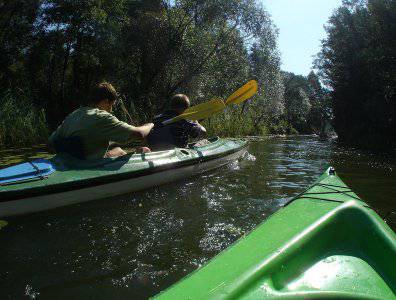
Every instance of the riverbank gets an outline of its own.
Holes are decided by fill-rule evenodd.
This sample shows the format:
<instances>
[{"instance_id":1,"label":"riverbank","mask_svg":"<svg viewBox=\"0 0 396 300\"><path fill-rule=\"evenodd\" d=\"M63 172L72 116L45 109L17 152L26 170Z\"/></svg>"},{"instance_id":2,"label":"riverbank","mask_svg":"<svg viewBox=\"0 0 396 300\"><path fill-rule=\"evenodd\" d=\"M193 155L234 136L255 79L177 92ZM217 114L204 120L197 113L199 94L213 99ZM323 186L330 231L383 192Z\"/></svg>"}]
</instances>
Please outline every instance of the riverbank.
<instances>
[{"instance_id":1,"label":"riverbank","mask_svg":"<svg viewBox=\"0 0 396 300\"><path fill-rule=\"evenodd\" d=\"M0 150L0 166L1 168L6 166L20 163L26 161L39 158L49 158L53 156L49 151L46 144L39 144L31 147L27 147L9 148L4 150Z\"/></svg>"},{"instance_id":2,"label":"riverbank","mask_svg":"<svg viewBox=\"0 0 396 300\"><path fill-rule=\"evenodd\" d=\"M28 148L33 145L46 144L51 131L49 125L46 121L45 115L43 110L38 110L26 99L21 98L19 102L10 96L0 105L0 152L9 149ZM274 134L299 134L286 120L280 120L276 122L255 122L254 117L235 110L219 114L207 120L203 120L202 123L207 130L209 136L233 137L254 136L264 136ZM116 111L116 115L121 120L128 122L123 115L118 115Z\"/></svg>"}]
</instances>

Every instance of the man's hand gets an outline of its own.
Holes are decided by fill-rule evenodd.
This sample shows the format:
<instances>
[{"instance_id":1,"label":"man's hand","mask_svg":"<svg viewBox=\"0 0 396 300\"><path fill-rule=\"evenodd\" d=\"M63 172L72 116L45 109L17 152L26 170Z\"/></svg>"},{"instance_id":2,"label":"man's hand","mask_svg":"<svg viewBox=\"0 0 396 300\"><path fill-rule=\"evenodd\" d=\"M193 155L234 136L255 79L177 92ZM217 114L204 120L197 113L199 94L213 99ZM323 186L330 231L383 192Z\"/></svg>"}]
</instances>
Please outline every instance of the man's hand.
<instances>
[{"instance_id":1,"label":"man's hand","mask_svg":"<svg viewBox=\"0 0 396 300\"><path fill-rule=\"evenodd\" d=\"M143 139L149 134L151 130L154 126L154 124L152 123L148 123L138 127L135 127L137 134L138 135L139 135L141 139Z\"/></svg>"},{"instance_id":2,"label":"man's hand","mask_svg":"<svg viewBox=\"0 0 396 300\"><path fill-rule=\"evenodd\" d=\"M207 132L205 127L198 123L197 125L199 126L201 132L200 133L200 137L206 136L206 134Z\"/></svg>"}]
</instances>

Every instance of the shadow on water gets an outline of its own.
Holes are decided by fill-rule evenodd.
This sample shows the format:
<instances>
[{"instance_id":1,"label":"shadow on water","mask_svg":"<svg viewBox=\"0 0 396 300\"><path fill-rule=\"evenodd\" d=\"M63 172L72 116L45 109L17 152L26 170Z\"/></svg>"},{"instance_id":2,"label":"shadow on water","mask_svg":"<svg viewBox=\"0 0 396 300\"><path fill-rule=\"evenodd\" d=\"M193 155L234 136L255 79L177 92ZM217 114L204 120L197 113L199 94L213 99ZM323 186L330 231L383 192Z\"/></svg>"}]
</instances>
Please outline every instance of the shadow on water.
<instances>
[{"instance_id":1,"label":"shadow on water","mask_svg":"<svg viewBox=\"0 0 396 300\"><path fill-rule=\"evenodd\" d=\"M203 264L260 223L277 210L288 200L314 182L327 166L334 165L343 179L365 200L382 214L392 216L396 206L392 203L395 193L394 159L341 148L330 142L323 142L312 136L254 138L249 148L249 155L225 168L211 172L199 177L124 196L97 201L11 219L0 235L1 254L0 261L0 298L77 299L85 298L106 299L141 299L154 295Z\"/></svg>"}]
</instances>

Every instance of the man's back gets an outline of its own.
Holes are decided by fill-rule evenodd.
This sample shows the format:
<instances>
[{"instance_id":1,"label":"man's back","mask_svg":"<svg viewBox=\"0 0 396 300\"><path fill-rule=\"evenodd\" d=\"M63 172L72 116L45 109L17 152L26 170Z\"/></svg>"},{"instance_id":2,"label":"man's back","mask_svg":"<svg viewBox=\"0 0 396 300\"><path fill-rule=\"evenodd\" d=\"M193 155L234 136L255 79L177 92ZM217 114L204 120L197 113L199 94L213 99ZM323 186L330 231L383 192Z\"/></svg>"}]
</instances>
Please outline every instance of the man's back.
<instances>
[{"instance_id":1,"label":"man's back","mask_svg":"<svg viewBox=\"0 0 396 300\"><path fill-rule=\"evenodd\" d=\"M64 143L70 143L71 140L74 145L76 145L76 140L80 140L82 149L80 149L83 153L79 156L88 159L94 159L103 158L106 154L110 142L125 143L133 137L131 133L134 128L126 123L120 121L113 115L103 110L91 107L82 107L69 114L58 128L50 137L50 144L54 145L69 146Z\"/></svg>"},{"instance_id":2,"label":"man's back","mask_svg":"<svg viewBox=\"0 0 396 300\"><path fill-rule=\"evenodd\" d=\"M167 125L163 125L162 122L166 120L170 119L178 115L176 111L169 110L160 115L156 116L153 121L154 126L150 133L147 137L147 141L150 148L154 150L163 150L170 149L176 147L186 147L188 142L189 138L196 138L200 136L203 132L202 127L198 123L190 121L185 120L181 120Z\"/></svg>"}]
</instances>

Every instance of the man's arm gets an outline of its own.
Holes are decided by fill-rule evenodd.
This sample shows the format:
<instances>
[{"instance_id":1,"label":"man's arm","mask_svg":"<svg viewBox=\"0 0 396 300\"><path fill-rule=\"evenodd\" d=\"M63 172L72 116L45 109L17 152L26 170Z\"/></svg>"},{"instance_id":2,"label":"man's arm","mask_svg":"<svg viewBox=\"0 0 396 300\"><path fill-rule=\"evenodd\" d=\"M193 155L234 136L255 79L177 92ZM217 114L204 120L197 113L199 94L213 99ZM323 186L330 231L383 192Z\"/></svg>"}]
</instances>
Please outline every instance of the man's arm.
<instances>
[{"instance_id":1,"label":"man's arm","mask_svg":"<svg viewBox=\"0 0 396 300\"><path fill-rule=\"evenodd\" d=\"M206 128L197 122L197 123L199 130L199 137L207 136L206 135L207 131L206 132Z\"/></svg>"},{"instance_id":2,"label":"man's arm","mask_svg":"<svg viewBox=\"0 0 396 300\"><path fill-rule=\"evenodd\" d=\"M132 126L131 127L133 128L131 132L133 136L137 138L142 140L145 139L150 132L154 125L153 123L148 123L138 127Z\"/></svg>"},{"instance_id":3,"label":"man's arm","mask_svg":"<svg viewBox=\"0 0 396 300\"><path fill-rule=\"evenodd\" d=\"M196 122L192 122L192 124L190 132L190 136L193 138L200 138L206 136L207 131L206 131L205 127L203 127L197 120Z\"/></svg>"},{"instance_id":4,"label":"man's arm","mask_svg":"<svg viewBox=\"0 0 396 300\"><path fill-rule=\"evenodd\" d=\"M108 113L100 115L98 126L98 132L102 137L116 143L121 144L125 144L135 140L136 141L143 141L155 124L150 123L140 126L133 126L119 120L114 116Z\"/></svg>"}]
</instances>

